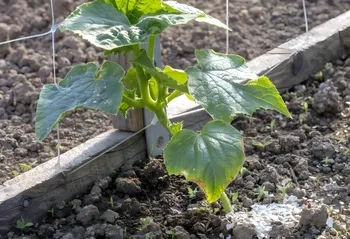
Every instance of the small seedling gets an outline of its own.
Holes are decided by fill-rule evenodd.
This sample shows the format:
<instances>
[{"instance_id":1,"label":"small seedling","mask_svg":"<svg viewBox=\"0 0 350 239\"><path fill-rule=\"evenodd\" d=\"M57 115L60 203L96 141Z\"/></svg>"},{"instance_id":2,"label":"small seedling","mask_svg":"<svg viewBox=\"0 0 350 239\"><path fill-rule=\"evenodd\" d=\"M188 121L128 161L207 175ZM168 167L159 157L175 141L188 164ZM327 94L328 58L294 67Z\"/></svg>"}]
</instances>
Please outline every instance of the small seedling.
<instances>
[{"instance_id":1,"label":"small seedling","mask_svg":"<svg viewBox=\"0 0 350 239\"><path fill-rule=\"evenodd\" d=\"M18 174L18 171L16 170L12 170L12 174L15 178Z\"/></svg>"},{"instance_id":2,"label":"small seedling","mask_svg":"<svg viewBox=\"0 0 350 239\"><path fill-rule=\"evenodd\" d=\"M110 195L109 200L107 203L113 208L114 208L114 201L112 195L111 197Z\"/></svg>"},{"instance_id":3,"label":"small seedling","mask_svg":"<svg viewBox=\"0 0 350 239\"><path fill-rule=\"evenodd\" d=\"M0 154L3 154L4 148L5 147L1 147L0 150Z\"/></svg>"},{"instance_id":4,"label":"small seedling","mask_svg":"<svg viewBox=\"0 0 350 239\"><path fill-rule=\"evenodd\" d=\"M305 113L307 113L309 109L309 106L307 102L305 100L302 104L303 108Z\"/></svg>"},{"instance_id":5,"label":"small seedling","mask_svg":"<svg viewBox=\"0 0 350 239\"><path fill-rule=\"evenodd\" d=\"M25 222L25 220L23 218L22 216L20 220L17 220L16 227L17 229L21 230L22 233L23 231L23 230L29 227L32 227L33 225L33 223L29 222Z\"/></svg>"},{"instance_id":6,"label":"small seedling","mask_svg":"<svg viewBox=\"0 0 350 239\"><path fill-rule=\"evenodd\" d=\"M344 150L344 154L346 155L350 155L350 148L348 148Z\"/></svg>"},{"instance_id":7,"label":"small seedling","mask_svg":"<svg viewBox=\"0 0 350 239\"><path fill-rule=\"evenodd\" d=\"M306 117L304 113L303 113L299 115L299 124L302 125L304 124L305 120Z\"/></svg>"},{"instance_id":8,"label":"small seedling","mask_svg":"<svg viewBox=\"0 0 350 239\"><path fill-rule=\"evenodd\" d=\"M273 141L267 141L266 143L265 139L263 142L253 142L253 145L262 151L264 151L266 146L270 145Z\"/></svg>"},{"instance_id":9,"label":"small seedling","mask_svg":"<svg viewBox=\"0 0 350 239\"><path fill-rule=\"evenodd\" d=\"M57 144L56 146L56 150L57 149L63 150L64 148L64 146Z\"/></svg>"},{"instance_id":10,"label":"small seedling","mask_svg":"<svg viewBox=\"0 0 350 239\"><path fill-rule=\"evenodd\" d=\"M349 237L350 233L350 227L349 227L347 228L346 229L346 235L348 235Z\"/></svg>"},{"instance_id":11,"label":"small seedling","mask_svg":"<svg viewBox=\"0 0 350 239\"><path fill-rule=\"evenodd\" d=\"M322 162L326 165L330 164L329 163L329 158L327 155L324 160Z\"/></svg>"},{"instance_id":12,"label":"small seedling","mask_svg":"<svg viewBox=\"0 0 350 239\"><path fill-rule=\"evenodd\" d=\"M75 203L71 202L72 206L72 210L74 210L78 207L77 206Z\"/></svg>"},{"instance_id":13,"label":"small seedling","mask_svg":"<svg viewBox=\"0 0 350 239\"><path fill-rule=\"evenodd\" d=\"M198 191L197 192L197 188L196 187L193 191L193 189L189 187L187 188L188 190L188 195L190 200L191 200L195 199Z\"/></svg>"},{"instance_id":14,"label":"small seedling","mask_svg":"<svg viewBox=\"0 0 350 239\"><path fill-rule=\"evenodd\" d=\"M263 185L264 186L259 186L258 191L258 195L257 200L260 201L268 195L268 191L265 191L265 186Z\"/></svg>"},{"instance_id":15,"label":"small seedling","mask_svg":"<svg viewBox=\"0 0 350 239\"><path fill-rule=\"evenodd\" d=\"M194 50L198 64L184 70L174 69L168 65L161 69L155 64L154 55L157 36L170 27L195 21L212 25L229 31L227 26L200 10L182 3L158 0L148 1L137 1L119 0L95 0L81 5L60 24L60 31L70 31L81 36L95 46L103 49L106 55L132 53L130 68L126 71L116 63L107 60L100 67L93 63L74 66L57 86L51 84L43 87L37 105L35 127L38 140L44 140L62 118L74 109L81 108L93 108L114 116L121 112L125 117L129 109L147 109L156 114L159 123L173 136L164 149L164 161L169 174L182 174L190 181L198 184L204 192L209 204L220 199L226 212L232 211L225 189L237 175L245 159L242 133L231 125L232 118L239 114L251 115L259 108L275 110L291 118L291 116L277 89L266 76L260 76L248 71L245 59L236 55L218 53L212 50ZM168 104L183 93L190 100L194 100L212 116L213 120L207 123L200 133L182 128L182 123L170 121L165 111ZM188 152L179 156L180 151ZM148 42L147 49L142 48ZM201 154L196 153L200 148Z\"/></svg>"},{"instance_id":16,"label":"small seedling","mask_svg":"<svg viewBox=\"0 0 350 239\"><path fill-rule=\"evenodd\" d=\"M233 193L233 191L232 193L230 190L229 195L231 199L231 202L234 203L237 199L239 194L238 193L238 192Z\"/></svg>"},{"instance_id":17,"label":"small seedling","mask_svg":"<svg viewBox=\"0 0 350 239\"><path fill-rule=\"evenodd\" d=\"M24 163L18 165L22 168L22 170L25 172L30 170L33 168L31 166Z\"/></svg>"},{"instance_id":18,"label":"small seedling","mask_svg":"<svg viewBox=\"0 0 350 239\"><path fill-rule=\"evenodd\" d=\"M147 217L145 218L141 218L140 222L141 220L142 229L148 226L154 222L153 218L151 217Z\"/></svg>"},{"instance_id":19,"label":"small seedling","mask_svg":"<svg viewBox=\"0 0 350 239\"><path fill-rule=\"evenodd\" d=\"M314 75L314 77L315 79L321 81L323 78L323 72L321 71L317 73Z\"/></svg>"},{"instance_id":20,"label":"small seedling","mask_svg":"<svg viewBox=\"0 0 350 239\"><path fill-rule=\"evenodd\" d=\"M338 238L340 236L340 232L335 229L336 228L331 228L331 230L335 232L335 236Z\"/></svg>"},{"instance_id":21,"label":"small seedling","mask_svg":"<svg viewBox=\"0 0 350 239\"><path fill-rule=\"evenodd\" d=\"M276 120L274 119L270 122L270 127L272 133L274 131L275 125Z\"/></svg>"},{"instance_id":22,"label":"small seedling","mask_svg":"<svg viewBox=\"0 0 350 239\"><path fill-rule=\"evenodd\" d=\"M320 177L316 177L316 182L318 186L321 186L322 184L321 178Z\"/></svg>"},{"instance_id":23,"label":"small seedling","mask_svg":"<svg viewBox=\"0 0 350 239\"><path fill-rule=\"evenodd\" d=\"M48 211L51 215L51 217L54 217L54 208L52 208L49 210Z\"/></svg>"},{"instance_id":24,"label":"small seedling","mask_svg":"<svg viewBox=\"0 0 350 239\"><path fill-rule=\"evenodd\" d=\"M285 199L287 194L287 189L291 187L292 183L290 182L289 182L283 187L278 187L278 191L279 191L276 197L275 198L276 201L281 201Z\"/></svg>"},{"instance_id":25,"label":"small seedling","mask_svg":"<svg viewBox=\"0 0 350 239\"><path fill-rule=\"evenodd\" d=\"M246 168L242 166L240 170L240 174L242 178L243 177L247 171L247 169Z\"/></svg>"},{"instance_id":26,"label":"small seedling","mask_svg":"<svg viewBox=\"0 0 350 239\"><path fill-rule=\"evenodd\" d=\"M330 205L327 209L328 214L329 218L332 214L334 210L334 205Z\"/></svg>"}]
</instances>

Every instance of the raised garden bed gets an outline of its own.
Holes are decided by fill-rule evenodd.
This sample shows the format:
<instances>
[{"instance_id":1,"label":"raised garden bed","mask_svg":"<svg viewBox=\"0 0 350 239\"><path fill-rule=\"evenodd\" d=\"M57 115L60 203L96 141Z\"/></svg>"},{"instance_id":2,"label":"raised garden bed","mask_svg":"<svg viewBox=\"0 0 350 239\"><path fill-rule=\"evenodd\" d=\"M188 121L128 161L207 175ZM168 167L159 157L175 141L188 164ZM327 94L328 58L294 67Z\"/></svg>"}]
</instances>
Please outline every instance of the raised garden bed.
<instances>
[{"instance_id":1,"label":"raised garden bed","mask_svg":"<svg viewBox=\"0 0 350 239\"><path fill-rule=\"evenodd\" d=\"M245 136L247 160L245 164L246 171L229 186L229 191L238 192L235 210L248 209L258 201L259 192L264 205L276 200L279 186L292 182L291 187L285 188L287 194L299 198L293 203L310 205L310 210L294 216L297 221L289 228L284 224L273 224L269 230L270 236L282 235L288 238L313 238L323 232L327 238L346 234L349 222L348 192L349 146L347 131L349 112L349 86L350 64L346 58L349 47L350 13L346 13L312 30L308 36L303 35L249 62L249 66L258 73L266 72L281 91L290 90L283 96L294 119L288 119L274 113L265 111L256 113L252 118L238 117L233 122L234 126L243 131ZM247 218L246 223L230 226L238 221L232 216L220 216L221 206L217 204L205 205L202 192L189 194L187 188L192 186L179 177L167 175L161 159L155 159L146 164L143 160L146 156L143 134L131 138L110 153L90 162L106 149L127 138L133 134L109 131L65 153L61 159L67 177L63 176L55 165L55 160L43 164L5 183L0 190L0 234L6 236L21 216L27 221L42 223L26 230L27 235L33 233L40 237L69 238L100 237L120 238L111 235L138 235L142 238L164 238L174 236L178 238L190 238L190 234L194 236L216 238L230 234L237 238L252 238L256 231ZM207 119L206 113L195 105L184 105L181 109L168 108L173 120L183 119L187 128L199 129ZM327 217L334 218L334 229L325 229ZM285 51L290 52L300 51L292 57ZM118 216L110 211L104 212L108 209L118 212ZM319 208L319 203L325 203L325 207ZM112 169L118 171L108 176ZM135 168L130 166L137 161ZM306 83L299 84L307 79Z\"/></svg>"},{"instance_id":2,"label":"raised garden bed","mask_svg":"<svg viewBox=\"0 0 350 239\"><path fill-rule=\"evenodd\" d=\"M57 153L57 135L54 131L44 143L38 143L35 138L33 121L38 95L44 83L52 82L51 37L49 36L0 47L0 131L2 155L0 155L0 184L27 170L18 164L25 164L33 168L55 157ZM239 4L230 3L230 22L235 30L230 33L230 52L240 54L248 59L252 59L304 32L304 21L301 1L273 0L240 1ZM185 68L194 62L193 49L211 48L220 53L225 47L225 32L211 27L205 27L197 25L184 27L180 26L169 30L162 35L163 63L171 65L177 68ZM39 0L35 1L3 0L0 3L0 41L40 33L49 30L51 21L49 1ZM92 138L113 128L108 116L92 111L80 110L61 122L61 151L64 152ZM78 37L71 34L63 34L58 31L56 35L57 69L57 77L62 78L72 66L92 60L103 61L103 53ZM350 3L346 0L319 0L315 1L307 1L308 14L310 27L314 27L328 20L337 16L350 8ZM224 22L225 10L225 0L220 0L205 2L198 0L191 0L185 2L201 9ZM62 21L76 6L84 1L63 0L55 2L55 14L57 22Z\"/></svg>"}]
</instances>

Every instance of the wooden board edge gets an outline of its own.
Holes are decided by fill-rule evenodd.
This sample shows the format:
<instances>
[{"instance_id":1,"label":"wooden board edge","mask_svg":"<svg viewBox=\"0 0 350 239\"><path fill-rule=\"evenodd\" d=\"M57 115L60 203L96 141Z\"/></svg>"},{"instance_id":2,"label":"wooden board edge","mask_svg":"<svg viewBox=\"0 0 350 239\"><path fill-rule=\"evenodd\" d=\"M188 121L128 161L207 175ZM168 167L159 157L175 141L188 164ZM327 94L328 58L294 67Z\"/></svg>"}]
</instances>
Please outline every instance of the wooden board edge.
<instances>
[{"instance_id":1,"label":"wooden board edge","mask_svg":"<svg viewBox=\"0 0 350 239\"><path fill-rule=\"evenodd\" d=\"M62 174L58 167L55 166L56 160L51 160L17 177L6 182L0 189L0 235L5 237L9 230L15 227L16 221L22 217L28 222L38 222L47 215L48 211L54 206L63 202L68 202L77 195L85 193L89 186L98 180L111 174L113 170L123 167L129 167L136 161L146 160L146 144L144 134L138 134L134 136L130 133L112 130L98 136L68 151L60 157L66 176ZM106 154L101 154L106 150L119 143L120 145ZM96 159L90 162L94 158Z\"/></svg>"}]
</instances>

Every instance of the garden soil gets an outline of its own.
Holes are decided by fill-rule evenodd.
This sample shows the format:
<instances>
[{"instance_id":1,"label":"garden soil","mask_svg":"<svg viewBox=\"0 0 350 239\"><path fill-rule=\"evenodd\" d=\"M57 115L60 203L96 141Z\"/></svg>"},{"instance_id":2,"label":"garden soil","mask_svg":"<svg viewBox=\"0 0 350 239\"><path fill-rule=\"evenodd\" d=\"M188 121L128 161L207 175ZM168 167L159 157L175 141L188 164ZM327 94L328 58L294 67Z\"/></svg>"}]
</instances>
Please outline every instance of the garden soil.
<instances>
[{"instance_id":1,"label":"garden soil","mask_svg":"<svg viewBox=\"0 0 350 239\"><path fill-rule=\"evenodd\" d=\"M81 195L69 202L64 202L53 206L53 211L48 213L42 222L24 230L25 237L15 228L7 234L9 238L130 238L155 239L170 238L204 239L233 238L240 239L269 238L313 239L350 238L348 230L350 226L350 140L349 132L350 118L350 59L327 63L321 72L311 77L307 82L292 89L282 95L294 119L288 118L272 111L259 111L251 117L238 116L231 124L244 133L246 161L239 175L228 187L226 191L232 200L234 212L226 215L218 201L211 204L206 203L205 195L196 185L189 183L180 176L168 175L161 157L136 163L96 182L85 195Z\"/></svg>"},{"instance_id":2,"label":"garden soil","mask_svg":"<svg viewBox=\"0 0 350 239\"><path fill-rule=\"evenodd\" d=\"M245 166L247 170L230 185L229 190L239 193L235 204L235 211L253 208L260 192L263 196L259 198L262 203L271 203L279 192L279 187L285 187L286 195L294 195L297 199L293 202L299 207L307 207L299 215L295 226L287 227L282 223L275 223L269 233L275 235L282 235L287 238L315 238L323 233L325 238L346 238L347 229L350 225L350 213L348 202L350 165L348 129L350 113L349 108L350 96L350 60L340 60L326 65L322 73L312 77L304 84L283 95L293 116L293 121L269 111L260 111L251 118L237 117L232 124L244 132L247 158ZM119 238L120 234L139 238L227 238L230 234L234 238L253 238L256 232L251 223L235 224L232 218L222 216L222 210L219 204L208 205L203 202L204 196L200 190L190 199L187 188L196 186L189 184L181 177L167 176L162 159L155 159L147 164L141 162L127 172L123 172L97 182L89 193L63 205L56 205L54 215L48 216L43 223L25 231L30 237L23 237L16 229L9 233L9 238ZM43 84L53 83L51 35L0 47L0 184L16 175L55 157L57 149L57 134L54 130L44 142L38 142L35 138L34 126L36 103ZM230 53L240 54L249 60L304 32L305 28L301 1L264 0L230 1ZM169 28L162 36L163 63L179 68L185 68L195 63L193 53L195 49L211 48L219 52L225 52L226 35L223 30L200 24ZM0 0L0 41L49 31L51 22L49 1L37 0ZM60 123L61 151L64 152L93 137L112 128L110 116L89 110L78 110ZM62 33L58 31L55 36L56 44L57 76L60 81L73 65L94 61L100 63L104 60L103 52L70 33ZM309 23L312 28L350 9L350 2L345 0L307 0ZM225 1L192 1L187 2L224 21L225 11ZM56 21L60 22L82 1L60 0L55 2ZM325 229L330 217L333 219L333 229ZM291 187L287 188L288 182L292 182Z\"/></svg>"}]
</instances>

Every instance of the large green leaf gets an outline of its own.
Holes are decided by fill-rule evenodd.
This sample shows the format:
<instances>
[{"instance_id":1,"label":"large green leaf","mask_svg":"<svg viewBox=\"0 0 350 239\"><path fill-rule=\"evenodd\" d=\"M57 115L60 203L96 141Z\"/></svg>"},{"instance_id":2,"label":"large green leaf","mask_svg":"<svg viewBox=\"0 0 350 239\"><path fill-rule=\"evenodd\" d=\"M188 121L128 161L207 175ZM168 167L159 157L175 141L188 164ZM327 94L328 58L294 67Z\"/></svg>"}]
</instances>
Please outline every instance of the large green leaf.
<instances>
[{"instance_id":1,"label":"large green leaf","mask_svg":"<svg viewBox=\"0 0 350 239\"><path fill-rule=\"evenodd\" d=\"M222 121L211 121L204 126L200 134L185 129L174 135L164 150L164 158L167 169L170 174L180 174L185 176L187 180L191 181L199 185L205 192L208 202L213 202L217 200L227 186L237 175L244 162L245 157L244 153L242 135L233 127L229 124Z\"/></svg>"},{"instance_id":2,"label":"large green leaf","mask_svg":"<svg viewBox=\"0 0 350 239\"><path fill-rule=\"evenodd\" d=\"M125 72L118 64L110 62L105 62L100 69L94 64L79 65L75 66L57 86L52 84L44 86L41 92L37 107L36 118L36 135L39 140L43 140L63 117L71 111L83 107L101 110L110 114L117 114L123 95L123 86L121 82Z\"/></svg>"},{"instance_id":3,"label":"large green leaf","mask_svg":"<svg viewBox=\"0 0 350 239\"><path fill-rule=\"evenodd\" d=\"M185 70L189 78L188 85L190 94L194 97L197 102L202 105L214 119L219 119L229 123L235 115L241 113L250 115L260 108L277 110L277 111L290 117L290 114L284 103L282 98L277 90L267 77L259 77L249 71L243 58L235 55L229 55L216 53L211 50L201 50L196 52L196 57L200 67L191 67ZM248 84L242 84L249 80Z\"/></svg>"},{"instance_id":4,"label":"large green leaf","mask_svg":"<svg viewBox=\"0 0 350 239\"><path fill-rule=\"evenodd\" d=\"M169 12L174 12L173 9L177 10L175 12L186 14L197 14L200 16L194 20L198 22L206 23L212 25L225 29L229 29L226 25L217 19L214 18L208 15L202 11L198 9L188 5L176 2L177 1L165 1L164 4Z\"/></svg>"},{"instance_id":5,"label":"large green leaf","mask_svg":"<svg viewBox=\"0 0 350 239\"><path fill-rule=\"evenodd\" d=\"M110 6L112 5L97 0L93 2L84 4L80 6L62 23L60 27L62 31L70 30L78 34L96 46L108 50L112 50L116 48L142 43L146 43L149 35L143 30L136 26L132 26L127 17L121 12Z\"/></svg>"},{"instance_id":6,"label":"large green leaf","mask_svg":"<svg viewBox=\"0 0 350 239\"><path fill-rule=\"evenodd\" d=\"M145 50L141 49L139 54L136 58L132 60L133 63L139 65L147 72L158 81L161 85L182 91L183 92L188 92L188 90L187 85L178 83L178 82L170 77L165 73L160 70L160 69L155 67L151 60L148 56Z\"/></svg>"},{"instance_id":7,"label":"large green leaf","mask_svg":"<svg viewBox=\"0 0 350 239\"><path fill-rule=\"evenodd\" d=\"M128 18L125 14L125 10L120 11L110 4L100 0L95 1L81 5L62 23L60 27L62 31L72 31L78 34L96 46L107 50L105 54L117 53L123 50L130 51L130 46L137 44L146 43L149 36L160 33L170 26L188 23L198 18L205 19L207 18L205 14L197 9L197 11L180 12L168 6L167 9L172 12L162 11L159 13L153 13L157 8L152 9L153 2L157 7L158 1L152 0L148 10L144 9L146 2L145 0L130 0L130 2L134 2L135 6L143 6L132 8L136 10L141 17L135 22L130 22ZM114 6L120 6L124 9L122 4L126 1L114 2ZM211 23L207 22L211 24L217 25L215 22ZM148 13L145 15L142 13Z\"/></svg>"}]
</instances>

